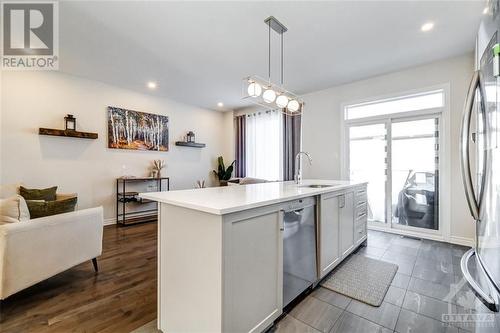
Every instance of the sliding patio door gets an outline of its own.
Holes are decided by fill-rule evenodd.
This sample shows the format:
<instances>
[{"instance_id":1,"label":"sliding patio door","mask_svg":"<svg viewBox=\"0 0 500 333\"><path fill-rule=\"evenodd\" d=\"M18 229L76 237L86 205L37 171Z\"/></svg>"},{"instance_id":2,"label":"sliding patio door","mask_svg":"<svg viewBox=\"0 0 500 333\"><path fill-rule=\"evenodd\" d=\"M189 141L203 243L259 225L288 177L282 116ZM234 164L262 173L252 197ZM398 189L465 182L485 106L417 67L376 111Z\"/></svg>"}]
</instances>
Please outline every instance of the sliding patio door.
<instances>
[{"instance_id":1,"label":"sliding patio door","mask_svg":"<svg viewBox=\"0 0 500 333\"><path fill-rule=\"evenodd\" d=\"M390 228L418 230L439 230L439 123L440 115L425 115L427 116L390 118L368 123L357 122L347 126L349 176L352 181L368 181L368 219L370 224Z\"/></svg>"}]
</instances>

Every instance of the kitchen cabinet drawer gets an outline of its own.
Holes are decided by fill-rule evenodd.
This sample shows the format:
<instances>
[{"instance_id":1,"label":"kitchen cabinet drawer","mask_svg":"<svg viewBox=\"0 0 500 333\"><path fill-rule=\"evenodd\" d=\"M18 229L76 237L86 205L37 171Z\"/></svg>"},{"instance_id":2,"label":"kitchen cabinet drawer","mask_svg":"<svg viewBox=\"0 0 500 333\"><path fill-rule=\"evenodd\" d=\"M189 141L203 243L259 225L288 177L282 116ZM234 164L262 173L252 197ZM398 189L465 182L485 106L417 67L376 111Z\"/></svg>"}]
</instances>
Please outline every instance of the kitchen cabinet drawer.
<instances>
[{"instance_id":1,"label":"kitchen cabinet drawer","mask_svg":"<svg viewBox=\"0 0 500 333\"><path fill-rule=\"evenodd\" d=\"M355 225L355 236L354 234L355 242L357 243L363 238L366 236L367 232L367 228L366 223L362 223L356 222Z\"/></svg>"},{"instance_id":2,"label":"kitchen cabinet drawer","mask_svg":"<svg viewBox=\"0 0 500 333\"><path fill-rule=\"evenodd\" d=\"M367 195L367 187L365 186L361 187L360 187L355 190L356 200L362 200L366 199Z\"/></svg>"},{"instance_id":3,"label":"kitchen cabinet drawer","mask_svg":"<svg viewBox=\"0 0 500 333\"><path fill-rule=\"evenodd\" d=\"M367 199L366 195L363 197L357 197L356 200L356 206L357 208L362 207L367 205Z\"/></svg>"},{"instance_id":4,"label":"kitchen cabinet drawer","mask_svg":"<svg viewBox=\"0 0 500 333\"><path fill-rule=\"evenodd\" d=\"M356 209L355 214L355 220L366 220L367 216L367 207L365 204L363 207L359 208Z\"/></svg>"}]
</instances>

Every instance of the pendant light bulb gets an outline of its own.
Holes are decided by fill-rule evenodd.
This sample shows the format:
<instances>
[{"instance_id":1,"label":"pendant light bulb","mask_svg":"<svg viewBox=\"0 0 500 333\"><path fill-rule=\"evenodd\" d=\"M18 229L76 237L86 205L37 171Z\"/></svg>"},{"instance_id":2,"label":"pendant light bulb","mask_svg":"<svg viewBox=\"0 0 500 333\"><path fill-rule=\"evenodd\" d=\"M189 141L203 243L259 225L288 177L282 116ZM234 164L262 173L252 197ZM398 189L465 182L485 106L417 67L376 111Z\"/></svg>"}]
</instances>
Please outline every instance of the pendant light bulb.
<instances>
[{"instance_id":1,"label":"pendant light bulb","mask_svg":"<svg viewBox=\"0 0 500 333\"><path fill-rule=\"evenodd\" d=\"M275 91L271 89L266 89L268 90L265 90L262 96L264 101L267 103L271 103L275 101L276 97L276 95Z\"/></svg>"},{"instance_id":2,"label":"pendant light bulb","mask_svg":"<svg viewBox=\"0 0 500 333\"><path fill-rule=\"evenodd\" d=\"M300 105L298 101L296 100L290 100L287 107L289 111L294 112L298 111L300 107Z\"/></svg>"},{"instance_id":3,"label":"pendant light bulb","mask_svg":"<svg viewBox=\"0 0 500 333\"><path fill-rule=\"evenodd\" d=\"M262 88L261 85L255 82L251 82L253 83L250 83L247 89L248 95L252 97L256 97L260 96L262 92Z\"/></svg>"},{"instance_id":4,"label":"pendant light bulb","mask_svg":"<svg viewBox=\"0 0 500 333\"><path fill-rule=\"evenodd\" d=\"M276 100L276 105L281 108L285 108L287 106L288 102L289 101L287 96L283 95L279 95Z\"/></svg>"}]
</instances>

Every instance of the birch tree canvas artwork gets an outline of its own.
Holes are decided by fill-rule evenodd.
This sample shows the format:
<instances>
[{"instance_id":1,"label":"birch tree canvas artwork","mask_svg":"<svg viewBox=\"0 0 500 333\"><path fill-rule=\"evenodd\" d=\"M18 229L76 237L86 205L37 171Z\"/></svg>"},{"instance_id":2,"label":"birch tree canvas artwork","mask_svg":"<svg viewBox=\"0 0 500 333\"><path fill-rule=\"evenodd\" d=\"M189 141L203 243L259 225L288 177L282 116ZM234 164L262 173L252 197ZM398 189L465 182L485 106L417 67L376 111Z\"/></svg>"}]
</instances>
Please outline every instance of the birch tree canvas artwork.
<instances>
[{"instance_id":1,"label":"birch tree canvas artwork","mask_svg":"<svg viewBox=\"0 0 500 333\"><path fill-rule=\"evenodd\" d=\"M169 151L168 129L169 121L168 116L153 114L113 107L108 106L108 148L156 151Z\"/></svg>"}]
</instances>

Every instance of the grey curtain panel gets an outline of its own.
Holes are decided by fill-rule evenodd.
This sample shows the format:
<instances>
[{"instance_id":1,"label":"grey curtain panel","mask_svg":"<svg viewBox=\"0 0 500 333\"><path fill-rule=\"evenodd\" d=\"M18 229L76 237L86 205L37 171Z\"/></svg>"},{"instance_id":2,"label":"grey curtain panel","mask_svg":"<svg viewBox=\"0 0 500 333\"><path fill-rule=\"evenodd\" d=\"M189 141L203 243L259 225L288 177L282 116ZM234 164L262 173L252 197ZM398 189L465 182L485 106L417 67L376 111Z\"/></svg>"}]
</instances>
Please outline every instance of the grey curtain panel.
<instances>
[{"instance_id":1,"label":"grey curtain panel","mask_svg":"<svg viewBox=\"0 0 500 333\"><path fill-rule=\"evenodd\" d=\"M283 117L283 159L284 157L283 166L283 180L294 180L295 168L294 161L296 154L300 151L301 139L301 115L291 116L284 114Z\"/></svg>"},{"instance_id":2,"label":"grey curtain panel","mask_svg":"<svg viewBox=\"0 0 500 333\"><path fill-rule=\"evenodd\" d=\"M236 160L235 167L235 176L242 178L246 176L246 115L244 115L235 117L235 129L236 139L235 156Z\"/></svg>"}]
</instances>

